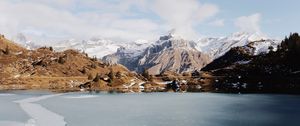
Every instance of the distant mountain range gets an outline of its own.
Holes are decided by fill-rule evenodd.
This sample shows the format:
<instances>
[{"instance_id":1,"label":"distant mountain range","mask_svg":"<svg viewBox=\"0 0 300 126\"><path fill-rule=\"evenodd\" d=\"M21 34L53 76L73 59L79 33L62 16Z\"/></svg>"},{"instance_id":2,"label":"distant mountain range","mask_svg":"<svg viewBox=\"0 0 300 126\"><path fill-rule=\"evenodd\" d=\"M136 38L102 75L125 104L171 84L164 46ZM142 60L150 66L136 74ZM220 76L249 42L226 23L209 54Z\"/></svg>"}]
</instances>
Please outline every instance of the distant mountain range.
<instances>
[{"instance_id":1,"label":"distant mountain range","mask_svg":"<svg viewBox=\"0 0 300 126\"><path fill-rule=\"evenodd\" d=\"M226 37L206 37L196 41L192 41L186 40L173 33L169 33L166 35L160 37L158 41L154 42L149 42L145 40L141 40L132 42L116 42L109 40L94 37L88 40L78 40L72 39L51 45L55 50L60 51L71 49L76 49L83 51L91 56L95 56L102 59L105 62L112 64L121 64L125 66L129 69L140 73L146 70L151 74L159 74L168 71L172 71L178 73L189 72L199 70L215 59L221 57L232 48L235 47L248 45L247 47L251 48L250 55L256 55L268 52L271 45L274 50L276 50L280 40L271 39L262 34L258 33L237 32ZM14 40L22 44L28 49L33 49L39 47L39 46L27 40L25 36L20 33Z\"/></svg>"},{"instance_id":2,"label":"distant mountain range","mask_svg":"<svg viewBox=\"0 0 300 126\"><path fill-rule=\"evenodd\" d=\"M105 88L126 88L134 86L139 89L147 83L149 89L172 89L176 91L180 86L180 90L199 91L234 92L252 92L275 93L299 93L300 73L299 61L300 47L300 37L298 33L291 34L282 41L271 39L261 34L256 33L252 34L242 32L238 32L227 37L213 38L203 38L196 42L183 39L178 35L172 33L162 36L155 42L139 41L127 43L119 43L103 39L92 38L92 39L85 41L70 40L61 42L50 47L43 47L32 50L36 45L29 41L24 36L20 35L18 44L7 40L2 34L0 37L0 74L2 78L0 82L5 84L0 86L4 89L8 89L15 88L15 83L20 84L26 82L25 86L44 86L48 88L53 86L60 77L68 78L71 80L63 80L64 83L74 82L74 80L81 80L81 83L75 83L80 87L89 88L99 82L95 81L102 77ZM55 79L55 82L43 79L46 77ZM111 80L115 77L120 78L112 82L108 79L108 75ZM131 71L135 71L142 74L131 73ZM21 42L26 48L19 46ZM96 57L102 59L102 61L97 60ZM88 77L90 74L96 78ZM73 48L79 50L67 50ZM163 87L162 84L170 84ZM127 69L121 65L127 66ZM101 84L95 87L99 88ZM43 80L43 84L39 83Z\"/></svg>"},{"instance_id":3,"label":"distant mountain range","mask_svg":"<svg viewBox=\"0 0 300 126\"><path fill-rule=\"evenodd\" d=\"M203 38L196 42L182 39L179 35L170 34L165 36L161 36L160 39L146 48L140 48L139 51L135 51L130 48L123 48L119 50L115 53L104 57L103 60L107 62L115 64L117 63L122 64L129 68L130 70L134 70L138 72L142 72L144 70L148 70L150 74L159 74L168 71L172 71L178 73L189 72L193 71L198 70L205 66L215 59L223 55L231 49L231 48L241 46L247 46L250 50L251 55L257 55L263 53L268 53L270 45L275 51L280 41L268 38L261 34L256 33L252 34L244 32L240 32L231 35L227 37L213 38ZM134 52L140 52L138 53L132 53Z\"/></svg>"}]
</instances>

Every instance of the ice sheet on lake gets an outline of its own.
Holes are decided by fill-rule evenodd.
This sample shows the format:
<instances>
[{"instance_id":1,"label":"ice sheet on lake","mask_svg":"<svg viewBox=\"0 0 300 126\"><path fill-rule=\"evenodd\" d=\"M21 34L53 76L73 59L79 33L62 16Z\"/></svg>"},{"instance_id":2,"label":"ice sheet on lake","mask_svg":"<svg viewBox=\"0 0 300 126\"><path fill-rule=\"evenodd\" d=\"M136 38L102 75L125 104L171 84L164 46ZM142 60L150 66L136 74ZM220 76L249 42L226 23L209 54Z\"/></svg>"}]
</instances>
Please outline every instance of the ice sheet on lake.
<instances>
[{"instance_id":1,"label":"ice sheet on lake","mask_svg":"<svg viewBox=\"0 0 300 126\"><path fill-rule=\"evenodd\" d=\"M35 102L46 99L53 97L63 95L61 94L53 94L51 95L45 95L37 97L26 98L26 99L15 101L17 103L30 103Z\"/></svg>"},{"instance_id":2,"label":"ice sheet on lake","mask_svg":"<svg viewBox=\"0 0 300 126\"><path fill-rule=\"evenodd\" d=\"M0 96L11 96L16 94L0 94Z\"/></svg>"},{"instance_id":3,"label":"ice sheet on lake","mask_svg":"<svg viewBox=\"0 0 300 126\"><path fill-rule=\"evenodd\" d=\"M0 121L0 126L23 126L26 124L23 123L11 121Z\"/></svg>"},{"instance_id":4,"label":"ice sheet on lake","mask_svg":"<svg viewBox=\"0 0 300 126\"><path fill-rule=\"evenodd\" d=\"M63 98L74 99L79 99L92 98L99 97L95 95L80 95L78 96L66 96Z\"/></svg>"},{"instance_id":5,"label":"ice sheet on lake","mask_svg":"<svg viewBox=\"0 0 300 126\"><path fill-rule=\"evenodd\" d=\"M62 94L56 94L52 95L46 95L38 97L34 97L16 101L15 102L19 104L22 109L31 117L31 120L30 118L26 124L25 122L25 126L65 126L66 124L65 120L64 122L64 117L48 110L40 105L32 102L35 102L53 97L61 95ZM14 124L13 126L15 126Z\"/></svg>"},{"instance_id":6,"label":"ice sheet on lake","mask_svg":"<svg viewBox=\"0 0 300 126\"><path fill-rule=\"evenodd\" d=\"M61 96L55 95L46 95L39 93L36 94L29 92L30 96L25 93L7 98L5 97L0 97L1 107L11 111L0 111L0 116L8 116L8 118L0 118L0 126L45 126L49 125L53 126L66 125L64 118L67 122L67 125L72 126L162 126L242 126L246 125L265 126L295 126L299 125L300 106L300 100L299 96L290 95L248 94L232 94L210 93L146 93L130 94L90 93L84 92L68 93ZM20 108L24 109L23 114L28 113L27 118L17 119L15 118L20 115L20 113L10 113L13 111L22 111ZM65 97L90 97L98 96L94 98L70 99ZM11 104L14 100L22 98L24 99L15 102L14 106ZM31 97L36 96L35 99ZM9 102L5 104L2 103Z\"/></svg>"}]
</instances>

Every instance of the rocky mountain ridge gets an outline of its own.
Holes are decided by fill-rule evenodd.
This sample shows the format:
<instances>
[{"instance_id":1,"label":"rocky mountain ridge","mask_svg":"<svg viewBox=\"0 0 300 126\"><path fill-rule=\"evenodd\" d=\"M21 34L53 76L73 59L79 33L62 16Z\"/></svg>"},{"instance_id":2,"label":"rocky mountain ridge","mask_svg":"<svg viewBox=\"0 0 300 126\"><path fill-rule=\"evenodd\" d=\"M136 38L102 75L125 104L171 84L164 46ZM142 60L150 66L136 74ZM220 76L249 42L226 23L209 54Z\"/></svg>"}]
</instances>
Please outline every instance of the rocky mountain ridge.
<instances>
[{"instance_id":1,"label":"rocky mountain ridge","mask_svg":"<svg viewBox=\"0 0 300 126\"><path fill-rule=\"evenodd\" d=\"M65 41L63 41L53 45L54 50L61 51L69 49L75 49L86 53L90 56L100 58L107 63L112 64L121 64L125 66L130 70L141 73L145 70L150 69L150 74L159 74L165 71L173 71L178 73L191 72L195 70L199 70L207 64L228 52L232 48L240 46L247 46L250 50L251 55L257 55L263 53L268 53L269 49L268 48L272 46L273 50L277 50L278 40L271 39L260 33L256 33L238 32L226 37L205 37L196 42L182 39L180 36L170 32L168 35L162 36L155 42L150 42L142 40L126 43L119 42L103 39L100 37L95 37L88 40L78 40L72 39ZM27 48L36 48L32 42L28 41L24 43ZM205 56L199 59L199 55L208 55L209 57ZM26 40L24 36L21 36L22 40ZM176 53L176 56L172 55Z\"/></svg>"},{"instance_id":2,"label":"rocky mountain ridge","mask_svg":"<svg viewBox=\"0 0 300 126\"><path fill-rule=\"evenodd\" d=\"M210 61L208 56L198 51L195 47L196 43L177 37L172 34L168 34L170 35L163 36L157 41L153 44L146 48L138 55L134 56L130 55L126 55L125 51L119 51L112 55L104 56L103 60L110 63L119 63L124 65L130 69L130 70L134 70L138 72L142 72L146 70L151 74L155 75L160 74L167 71L173 71L178 73L189 72L194 70L199 69L204 66Z\"/></svg>"}]
</instances>

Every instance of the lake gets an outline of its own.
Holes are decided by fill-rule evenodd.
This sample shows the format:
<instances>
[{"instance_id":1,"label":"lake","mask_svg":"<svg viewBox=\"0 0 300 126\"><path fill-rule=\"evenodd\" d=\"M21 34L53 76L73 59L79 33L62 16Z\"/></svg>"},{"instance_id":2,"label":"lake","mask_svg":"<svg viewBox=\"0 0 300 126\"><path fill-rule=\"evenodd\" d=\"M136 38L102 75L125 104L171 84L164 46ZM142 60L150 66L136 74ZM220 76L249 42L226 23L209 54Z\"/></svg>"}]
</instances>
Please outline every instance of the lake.
<instances>
[{"instance_id":1,"label":"lake","mask_svg":"<svg viewBox=\"0 0 300 126\"><path fill-rule=\"evenodd\" d=\"M45 91L2 91L0 94L0 126L61 126L65 125L72 126L254 126L283 126L281 125L294 126L299 125L300 109L300 96L294 95L258 94L232 94L210 93L108 93L104 92L96 93L87 92L65 93L52 93Z\"/></svg>"}]
</instances>

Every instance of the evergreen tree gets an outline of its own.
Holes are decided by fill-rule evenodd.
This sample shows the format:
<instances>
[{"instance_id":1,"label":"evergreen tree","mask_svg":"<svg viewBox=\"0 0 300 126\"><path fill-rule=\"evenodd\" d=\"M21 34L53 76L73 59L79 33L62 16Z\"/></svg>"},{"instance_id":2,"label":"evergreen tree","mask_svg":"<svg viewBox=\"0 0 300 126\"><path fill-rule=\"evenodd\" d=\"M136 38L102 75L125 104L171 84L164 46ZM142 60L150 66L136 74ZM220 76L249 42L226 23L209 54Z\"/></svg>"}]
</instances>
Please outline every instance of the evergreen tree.
<instances>
[{"instance_id":1,"label":"evergreen tree","mask_svg":"<svg viewBox=\"0 0 300 126\"><path fill-rule=\"evenodd\" d=\"M93 80L94 82L98 82L100 79L100 77L98 73L97 73L94 79Z\"/></svg>"},{"instance_id":2,"label":"evergreen tree","mask_svg":"<svg viewBox=\"0 0 300 126\"><path fill-rule=\"evenodd\" d=\"M92 56L94 57L90 60L94 61L97 61L97 57L95 56Z\"/></svg>"},{"instance_id":3,"label":"evergreen tree","mask_svg":"<svg viewBox=\"0 0 300 126\"><path fill-rule=\"evenodd\" d=\"M270 52L273 52L274 51L274 47L273 46L269 46L268 48Z\"/></svg>"},{"instance_id":4,"label":"evergreen tree","mask_svg":"<svg viewBox=\"0 0 300 126\"><path fill-rule=\"evenodd\" d=\"M10 54L10 50L8 46L7 45L4 51L4 54L9 55Z\"/></svg>"},{"instance_id":5,"label":"evergreen tree","mask_svg":"<svg viewBox=\"0 0 300 126\"><path fill-rule=\"evenodd\" d=\"M63 64L65 63L65 59L63 57L59 57L58 62L58 63Z\"/></svg>"},{"instance_id":6,"label":"evergreen tree","mask_svg":"<svg viewBox=\"0 0 300 126\"><path fill-rule=\"evenodd\" d=\"M298 33L291 33L289 37L284 37L286 38L282 41L280 49L286 51L288 51L290 55L291 54L300 54L300 37Z\"/></svg>"},{"instance_id":7,"label":"evergreen tree","mask_svg":"<svg viewBox=\"0 0 300 126\"><path fill-rule=\"evenodd\" d=\"M108 78L109 76L111 83L115 78L115 76L112 70L111 70L108 75Z\"/></svg>"},{"instance_id":8,"label":"evergreen tree","mask_svg":"<svg viewBox=\"0 0 300 126\"><path fill-rule=\"evenodd\" d=\"M117 79L118 78L121 78L122 76L121 72L119 70L116 74Z\"/></svg>"},{"instance_id":9,"label":"evergreen tree","mask_svg":"<svg viewBox=\"0 0 300 126\"><path fill-rule=\"evenodd\" d=\"M49 49L51 51L53 51L53 47L50 46Z\"/></svg>"},{"instance_id":10,"label":"evergreen tree","mask_svg":"<svg viewBox=\"0 0 300 126\"><path fill-rule=\"evenodd\" d=\"M85 67L80 71L82 74L86 74L87 71Z\"/></svg>"},{"instance_id":11,"label":"evergreen tree","mask_svg":"<svg viewBox=\"0 0 300 126\"><path fill-rule=\"evenodd\" d=\"M147 80L151 80L152 78L148 71L146 70L144 70L142 74L142 76L146 78Z\"/></svg>"},{"instance_id":12,"label":"evergreen tree","mask_svg":"<svg viewBox=\"0 0 300 126\"><path fill-rule=\"evenodd\" d=\"M84 51L81 53L84 54L87 58L88 56L88 54Z\"/></svg>"}]
</instances>

